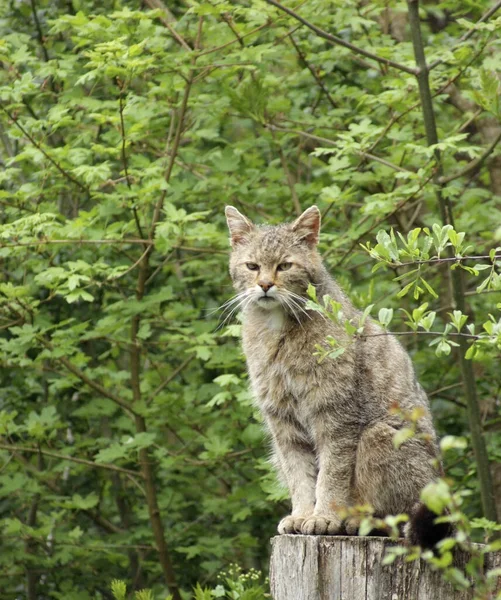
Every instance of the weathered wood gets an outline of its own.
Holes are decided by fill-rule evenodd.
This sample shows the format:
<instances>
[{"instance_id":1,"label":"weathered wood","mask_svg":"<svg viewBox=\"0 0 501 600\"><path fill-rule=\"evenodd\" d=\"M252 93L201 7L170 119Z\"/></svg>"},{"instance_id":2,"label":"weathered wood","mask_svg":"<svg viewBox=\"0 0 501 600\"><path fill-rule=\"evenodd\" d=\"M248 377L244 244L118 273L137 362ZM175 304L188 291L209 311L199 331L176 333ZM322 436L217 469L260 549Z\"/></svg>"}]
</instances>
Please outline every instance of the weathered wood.
<instances>
[{"instance_id":1,"label":"weathered wood","mask_svg":"<svg viewBox=\"0 0 501 600\"><path fill-rule=\"evenodd\" d=\"M271 591L274 600L473 600L474 589L459 591L443 580L440 573L435 571L423 561L406 562L399 556L391 565L381 565L388 548L398 544L386 538L377 537L319 536L283 535L272 538L272 552L270 573ZM486 568L501 567L501 554L486 556ZM468 560L467 553L457 552L453 564L462 570Z\"/></svg>"}]
</instances>

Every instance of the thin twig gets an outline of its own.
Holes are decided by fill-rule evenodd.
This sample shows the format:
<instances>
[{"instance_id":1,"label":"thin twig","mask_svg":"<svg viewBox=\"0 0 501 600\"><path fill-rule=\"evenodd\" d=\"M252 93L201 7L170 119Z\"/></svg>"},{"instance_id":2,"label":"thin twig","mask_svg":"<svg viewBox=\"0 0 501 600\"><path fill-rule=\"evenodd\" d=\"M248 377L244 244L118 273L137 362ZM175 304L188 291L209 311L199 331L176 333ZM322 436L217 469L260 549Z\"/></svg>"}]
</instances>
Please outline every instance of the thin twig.
<instances>
[{"instance_id":1,"label":"thin twig","mask_svg":"<svg viewBox=\"0 0 501 600\"><path fill-rule=\"evenodd\" d=\"M170 153L170 160L167 167L165 175L165 181L168 183L170 179L179 147L183 130L185 117L192 85L194 78L194 70L191 70L186 84L181 105L175 134L173 143L173 147ZM150 239L154 239L154 234L166 196L166 190L163 191L155 207L150 230Z\"/></svg>"},{"instance_id":2,"label":"thin twig","mask_svg":"<svg viewBox=\"0 0 501 600\"><path fill-rule=\"evenodd\" d=\"M13 454L17 461L23 465L26 471L30 471L38 481L40 483L59 496L65 494L54 482L38 471L36 467L20 453L13 451ZM96 524L109 533L123 534L124 530L102 516L97 511L86 509L82 509L81 512L89 516ZM138 481L134 478L136 482Z\"/></svg>"},{"instance_id":3,"label":"thin twig","mask_svg":"<svg viewBox=\"0 0 501 600\"><path fill-rule=\"evenodd\" d=\"M377 337L390 336L404 336L427 335L437 337L449 337L447 336L455 337L459 337L476 340L481 339L487 336L482 336L473 334L469 334L460 332L450 332L445 335L444 332L424 331L411 331L399 332L391 331L387 331L383 333L371 334L367 334L361 333L360 336L362 338Z\"/></svg>"},{"instance_id":4,"label":"thin twig","mask_svg":"<svg viewBox=\"0 0 501 600\"><path fill-rule=\"evenodd\" d=\"M322 80L307 60L304 54L299 47L294 38L290 33L289 38L299 57L304 66L308 69L315 80L317 84L323 92L327 98L333 109L335 109L337 106L329 92L325 86Z\"/></svg>"},{"instance_id":5,"label":"thin twig","mask_svg":"<svg viewBox=\"0 0 501 600\"><path fill-rule=\"evenodd\" d=\"M123 111L124 113L124 102L123 104L124 87L120 85L119 104L119 109L121 130L122 146L121 151L126 183L129 190L131 190L131 184L128 169L128 163L126 151L126 138L124 118ZM137 230L142 239L144 236L139 219L136 206L132 206L132 210Z\"/></svg>"},{"instance_id":6,"label":"thin twig","mask_svg":"<svg viewBox=\"0 0 501 600\"><path fill-rule=\"evenodd\" d=\"M305 19L291 9L281 4L275 0L266 0L267 3L283 11L291 16L316 33L320 37L328 41L333 44L342 46L349 49L353 52L364 56L378 62L383 65L392 67L410 74L415 75L417 71L413 68L379 56L352 44L344 40L321 29Z\"/></svg>"},{"instance_id":7,"label":"thin twig","mask_svg":"<svg viewBox=\"0 0 501 600\"><path fill-rule=\"evenodd\" d=\"M144 251L138 259L125 271L114 276L110 277L107 278L106 281L114 281L126 275L136 268L141 262L144 258L146 254L150 251L150 245L147 245L146 249Z\"/></svg>"},{"instance_id":8,"label":"thin twig","mask_svg":"<svg viewBox=\"0 0 501 600\"><path fill-rule=\"evenodd\" d=\"M67 240L59 239L55 240L51 239L42 239L30 242L24 242L6 243L0 242L0 248L17 247L26 247L46 245L57 245L61 244L82 245L82 244L89 245L122 245L131 244L154 245L154 241L145 239L130 239L126 238L124 239L115 239L117 240L107 239L94 240L90 239L65 239Z\"/></svg>"},{"instance_id":9,"label":"thin twig","mask_svg":"<svg viewBox=\"0 0 501 600\"><path fill-rule=\"evenodd\" d=\"M456 382L456 383L441 387L428 393L428 397L433 397L431 396L437 395L445 391L463 386L461 382Z\"/></svg>"},{"instance_id":10,"label":"thin twig","mask_svg":"<svg viewBox=\"0 0 501 600\"><path fill-rule=\"evenodd\" d=\"M37 149L53 164L62 175L85 192L90 193L88 188L71 175L56 161L45 151L41 145L37 143L31 135L19 122L14 115L7 110L4 105L0 103L0 108Z\"/></svg>"},{"instance_id":11,"label":"thin twig","mask_svg":"<svg viewBox=\"0 0 501 600\"><path fill-rule=\"evenodd\" d=\"M153 392L150 397L149 401L151 402L162 390L186 368L195 357L195 355L190 355L163 381L159 385Z\"/></svg>"},{"instance_id":12,"label":"thin twig","mask_svg":"<svg viewBox=\"0 0 501 600\"><path fill-rule=\"evenodd\" d=\"M142 473L119 467L115 465L106 463L97 463L92 461L70 456L63 454L43 449L30 447L24 447L0 443L0 449L1 449L13 452L22 452L39 453L51 457L69 461L95 468L99 468L123 473L135 477L142 477Z\"/></svg>"},{"instance_id":13,"label":"thin twig","mask_svg":"<svg viewBox=\"0 0 501 600\"><path fill-rule=\"evenodd\" d=\"M497 0L499 1L491 7L476 23L475 25L479 24L487 20L501 8L501 0ZM451 49L452 51L458 46L471 37L476 31L475 26L459 38L457 42ZM429 70L433 69L440 64L444 62L443 58L437 59L428 66Z\"/></svg>"},{"instance_id":14,"label":"thin twig","mask_svg":"<svg viewBox=\"0 0 501 600\"><path fill-rule=\"evenodd\" d=\"M418 265L422 264L447 263L457 263L469 260L491 260L490 255L469 255L465 256L457 256L441 258L435 258L424 260L409 261L404 263L396 261L391 263L391 265L397 267ZM495 255L492 260L493 262L499 259L501 259L501 255Z\"/></svg>"},{"instance_id":15,"label":"thin twig","mask_svg":"<svg viewBox=\"0 0 501 600\"><path fill-rule=\"evenodd\" d=\"M257 27L249 32L239 36L239 38L232 40L221 45L216 47L210 48L198 53L198 57L213 53L225 48L236 43L240 43L243 39L256 33L262 30L262 29L266 28L275 23L275 20L270 23L266 23L262 25Z\"/></svg>"},{"instance_id":16,"label":"thin twig","mask_svg":"<svg viewBox=\"0 0 501 600\"><path fill-rule=\"evenodd\" d=\"M290 129L271 124L267 124L266 127L272 131L280 131L286 133L292 133L322 143L326 143L332 146L336 146L336 141L300 130L296 129ZM354 151L359 156L375 161L399 172L415 173L411 171L382 158L365 151Z\"/></svg>"},{"instance_id":17,"label":"thin twig","mask_svg":"<svg viewBox=\"0 0 501 600\"><path fill-rule=\"evenodd\" d=\"M186 41L175 29L171 23L175 21L174 17L170 11L161 0L144 0L145 4L146 4L152 9L160 9L164 14L159 17L164 26L168 29L171 34L178 44L182 46L185 50L192 51L192 49Z\"/></svg>"},{"instance_id":18,"label":"thin twig","mask_svg":"<svg viewBox=\"0 0 501 600\"><path fill-rule=\"evenodd\" d=\"M50 59L48 53L47 49L44 42L44 38L40 23L36 9L35 0L31 0L31 4L32 12L35 24L40 45L44 56L45 62L49 62Z\"/></svg>"},{"instance_id":19,"label":"thin twig","mask_svg":"<svg viewBox=\"0 0 501 600\"><path fill-rule=\"evenodd\" d=\"M105 397L111 400L121 407L132 416L136 416L136 413L128 403L118 396L105 388L100 384L92 379L77 367L67 358L62 356L53 359L62 364L69 371L84 383ZM37 336L38 341L44 346L50 350L54 349L53 348L52 344L42 336Z\"/></svg>"},{"instance_id":20,"label":"thin twig","mask_svg":"<svg viewBox=\"0 0 501 600\"><path fill-rule=\"evenodd\" d=\"M485 151L482 155L468 163L464 168L459 171L448 176L443 176L438 179L439 183L443 185L448 183L458 178L468 174L478 169L482 164L492 153L495 149L498 144L501 140L501 132L500 132Z\"/></svg>"},{"instance_id":21,"label":"thin twig","mask_svg":"<svg viewBox=\"0 0 501 600\"><path fill-rule=\"evenodd\" d=\"M347 251L342 256L335 266L338 267L342 264L364 237L370 233L377 227L392 216L406 204L415 198L433 178L435 174L431 174L425 181L420 184L419 188L408 197L400 201L390 213L378 219L365 231L354 240ZM362 218L359 224L361 225L371 217L367 215ZM329 249L324 254L324 258L332 253L333 249Z\"/></svg>"},{"instance_id":22,"label":"thin twig","mask_svg":"<svg viewBox=\"0 0 501 600\"><path fill-rule=\"evenodd\" d=\"M271 130L272 136L276 144L283 169L286 177L287 183L291 193L292 202L297 216L301 215L302 211L298 196L295 187L295 183L291 173L288 167L286 159L282 148L280 142L276 140L276 136L272 128Z\"/></svg>"}]
</instances>

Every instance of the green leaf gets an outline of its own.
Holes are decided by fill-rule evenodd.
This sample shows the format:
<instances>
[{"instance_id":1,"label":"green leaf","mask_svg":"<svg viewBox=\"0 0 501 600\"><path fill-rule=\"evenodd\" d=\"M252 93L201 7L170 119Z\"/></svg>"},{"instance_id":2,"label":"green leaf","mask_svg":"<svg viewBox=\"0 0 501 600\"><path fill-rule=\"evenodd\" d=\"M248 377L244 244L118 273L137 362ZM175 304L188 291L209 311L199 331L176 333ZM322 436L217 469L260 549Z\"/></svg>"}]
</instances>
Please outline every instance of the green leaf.
<instances>
[{"instance_id":1,"label":"green leaf","mask_svg":"<svg viewBox=\"0 0 501 600\"><path fill-rule=\"evenodd\" d=\"M127 452L126 448L120 444L116 443L110 446L109 448L100 450L95 457L95 463L112 463L126 456Z\"/></svg>"},{"instance_id":2,"label":"green leaf","mask_svg":"<svg viewBox=\"0 0 501 600\"><path fill-rule=\"evenodd\" d=\"M393 439L393 443L394 447L398 449L403 444L408 440L413 438L415 435L415 431L411 428L407 428L405 427L400 429L394 434Z\"/></svg>"},{"instance_id":3,"label":"green leaf","mask_svg":"<svg viewBox=\"0 0 501 600\"><path fill-rule=\"evenodd\" d=\"M414 280L413 282L410 283L404 286L397 294L397 298L401 298L405 296L411 289L415 284Z\"/></svg>"},{"instance_id":4,"label":"green leaf","mask_svg":"<svg viewBox=\"0 0 501 600\"><path fill-rule=\"evenodd\" d=\"M444 509L448 507L451 501L451 495L449 487L444 480L440 479L430 483L421 491L421 499L428 508L438 515L443 513Z\"/></svg>"},{"instance_id":5,"label":"green leaf","mask_svg":"<svg viewBox=\"0 0 501 600\"><path fill-rule=\"evenodd\" d=\"M113 596L115 600L126 600L126 586L125 582L118 580L113 580L111 583L111 589Z\"/></svg>"},{"instance_id":6,"label":"green leaf","mask_svg":"<svg viewBox=\"0 0 501 600\"><path fill-rule=\"evenodd\" d=\"M393 316L393 309L383 308L382 307L379 311L378 315L378 319L381 324L385 327L389 325L392 320Z\"/></svg>"},{"instance_id":7,"label":"green leaf","mask_svg":"<svg viewBox=\"0 0 501 600\"><path fill-rule=\"evenodd\" d=\"M467 441L465 438L449 435L442 437L440 444L440 448L443 453L451 449L463 449L467 448Z\"/></svg>"},{"instance_id":8,"label":"green leaf","mask_svg":"<svg viewBox=\"0 0 501 600\"><path fill-rule=\"evenodd\" d=\"M423 284L426 289L434 298L438 298L438 295L428 282L425 279L421 278L420 279L421 283Z\"/></svg>"}]
</instances>

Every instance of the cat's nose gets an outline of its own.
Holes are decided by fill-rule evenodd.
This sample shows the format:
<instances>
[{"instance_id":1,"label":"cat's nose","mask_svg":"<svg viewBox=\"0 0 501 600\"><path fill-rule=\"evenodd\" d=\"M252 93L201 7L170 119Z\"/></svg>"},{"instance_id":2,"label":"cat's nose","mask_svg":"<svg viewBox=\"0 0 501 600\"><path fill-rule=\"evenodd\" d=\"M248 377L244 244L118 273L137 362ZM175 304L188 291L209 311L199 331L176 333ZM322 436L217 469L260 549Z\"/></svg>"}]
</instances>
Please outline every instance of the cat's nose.
<instances>
[{"instance_id":1,"label":"cat's nose","mask_svg":"<svg viewBox=\"0 0 501 600\"><path fill-rule=\"evenodd\" d=\"M258 283L258 284L265 293L270 290L272 286L273 288L274 283L270 281L263 280L259 280Z\"/></svg>"}]
</instances>

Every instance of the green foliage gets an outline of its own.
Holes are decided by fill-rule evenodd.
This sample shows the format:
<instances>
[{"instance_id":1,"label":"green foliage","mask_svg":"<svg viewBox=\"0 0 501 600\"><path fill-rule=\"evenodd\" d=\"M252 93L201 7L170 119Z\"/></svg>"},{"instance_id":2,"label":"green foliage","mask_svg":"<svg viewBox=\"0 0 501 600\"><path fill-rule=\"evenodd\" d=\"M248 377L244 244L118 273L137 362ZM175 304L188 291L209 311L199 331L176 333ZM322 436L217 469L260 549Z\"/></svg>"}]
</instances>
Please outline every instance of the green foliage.
<instances>
[{"instance_id":1,"label":"green foliage","mask_svg":"<svg viewBox=\"0 0 501 600\"><path fill-rule=\"evenodd\" d=\"M269 538L288 505L268 463L265 438L247 386L238 319L225 321L217 310L231 295L227 269L228 245L223 212L225 203L235 204L256 221L290 221L301 208L317 203L324 214L321 250L327 265L365 315L358 323L346 323L333 301L312 296L311 307L344 324L347 338L361 334L369 313L408 345L424 387L429 391L439 432L461 436L462 442L450 443L445 459L453 496L463 489L461 511L471 518L481 515L468 423L459 389L457 336L469 336L468 358L475 361L491 462L501 461L498 369L501 338L501 277L499 273L499 155L495 147L486 155L499 126L499 60L495 33L499 16L474 25L491 6L487 0L463 7L447 0L438 7L422 6L428 63L440 60L430 73L440 140L436 147L427 146L415 76L332 45L263 1L170 3L151 11L152 1L37 0L0 6L0 207L0 369L0 509L2 598L30 597L81 600L110 597L110 580L116 600L129 592L164 599L169 593L165 568L170 566L183 593L247 599L264 597L263 582L247 582L240 574L219 583L216 576L233 562L267 572ZM406 11L406 2L334 3L328 12L321 0L312 0L297 9L303 17L381 57L414 67L411 38L395 24ZM450 298L447 269L464 270L469 310L459 311ZM437 191L454 207L456 226L440 225ZM330 340L315 350L323 361L341 356L344 342ZM436 153L440 152L442 182L437 180ZM482 538L476 525L466 533ZM168 553L157 551L163 537ZM443 263L451 249L455 260Z\"/></svg>"}]
</instances>

